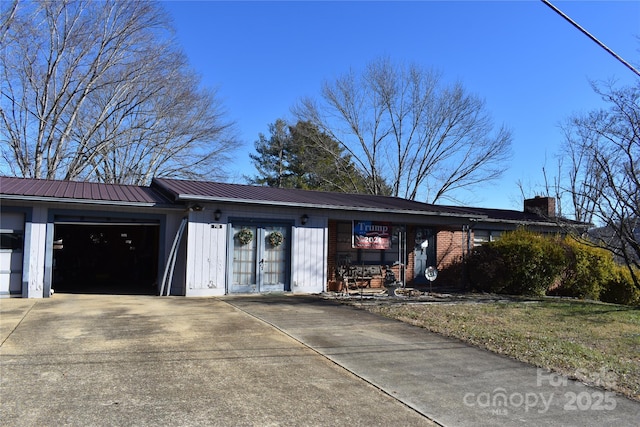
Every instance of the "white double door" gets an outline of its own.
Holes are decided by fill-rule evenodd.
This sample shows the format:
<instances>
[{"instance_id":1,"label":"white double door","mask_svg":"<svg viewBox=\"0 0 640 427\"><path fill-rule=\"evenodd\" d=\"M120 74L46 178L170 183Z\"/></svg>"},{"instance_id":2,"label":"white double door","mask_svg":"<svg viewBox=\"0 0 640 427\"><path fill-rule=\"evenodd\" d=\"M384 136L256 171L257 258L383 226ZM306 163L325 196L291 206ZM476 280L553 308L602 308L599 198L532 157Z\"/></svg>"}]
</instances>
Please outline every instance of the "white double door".
<instances>
[{"instance_id":1,"label":"white double door","mask_svg":"<svg viewBox=\"0 0 640 427\"><path fill-rule=\"evenodd\" d=\"M281 292L290 290L289 278L290 274L290 225L274 223L255 224L248 222L233 222L232 228L233 238L233 246L231 268L231 277L228 293L244 293Z\"/></svg>"}]
</instances>

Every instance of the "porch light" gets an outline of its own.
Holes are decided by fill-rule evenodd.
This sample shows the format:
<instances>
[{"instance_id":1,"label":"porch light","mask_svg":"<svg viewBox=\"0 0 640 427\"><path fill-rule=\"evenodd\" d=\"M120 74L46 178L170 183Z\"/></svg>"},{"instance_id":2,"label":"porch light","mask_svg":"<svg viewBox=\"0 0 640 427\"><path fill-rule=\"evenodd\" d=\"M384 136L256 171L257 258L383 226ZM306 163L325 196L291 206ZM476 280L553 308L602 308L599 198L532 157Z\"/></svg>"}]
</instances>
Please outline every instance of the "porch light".
<instances>
[{"instance_id":1,"label":"porch light","mask_svg":"<svg viewBox=\"0 0 640 427\"><path fill-rule=\"evenodd\" d=\"M216 211L214 213L214 218L216 221L220 220L220 219L222 215L222 211L220 209L216 209Z\"/></svg>"},{"instance_id":2,"label":"porch light","mask_svg":"<svg viewBox=\"0 0 640 427\"><path fill-rule=\"evenodd\" d=\"M304 225L308 222L309 216L307 214L303 214L301 217L301 224Z\"/></svg>"}]
</instances>

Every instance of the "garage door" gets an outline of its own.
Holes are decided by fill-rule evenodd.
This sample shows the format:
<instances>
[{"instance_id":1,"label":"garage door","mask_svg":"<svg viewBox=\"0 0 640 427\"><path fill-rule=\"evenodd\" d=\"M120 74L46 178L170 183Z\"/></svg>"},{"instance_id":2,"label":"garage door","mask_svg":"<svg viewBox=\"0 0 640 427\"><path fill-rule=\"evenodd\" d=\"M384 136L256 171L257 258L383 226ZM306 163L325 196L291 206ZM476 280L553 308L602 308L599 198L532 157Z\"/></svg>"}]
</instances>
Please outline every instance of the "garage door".
<instances>
[{"instance_id":1,"label":"garage door","mask_svg":"<svg viewBox=\"0 0 640 427\"><path fill-rule=\"evenodd\" d=\"M22 271L24 240L24 215L20 213L5 213L1 213L0 220L0 296L15 295L21 295L22 291Z\"/></svg>"},{"instance_id":2,"label":"garage door","mask_svg":"<svg viewBox=\"0 0 640 427\"><path fill-rule=\"evenodd\" d=\"M142 294L156 295L158 291L159 224L151 222L142 223L68 222L55 222L53 253L53 288L56 293Z\"/></svg>"}]
</instances>

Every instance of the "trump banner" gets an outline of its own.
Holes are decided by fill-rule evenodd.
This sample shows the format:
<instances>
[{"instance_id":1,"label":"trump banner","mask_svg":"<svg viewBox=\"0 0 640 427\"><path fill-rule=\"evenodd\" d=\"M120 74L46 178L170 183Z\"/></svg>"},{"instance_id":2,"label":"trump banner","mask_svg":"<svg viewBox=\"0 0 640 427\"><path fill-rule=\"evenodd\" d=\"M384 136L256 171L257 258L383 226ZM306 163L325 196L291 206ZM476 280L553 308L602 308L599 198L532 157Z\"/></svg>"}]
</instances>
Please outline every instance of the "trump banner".
<instances>
[{"instance_id":1,"label":"trump banner","mask_svg":"<svg viewBox=\"0 0 640 427\"><path fill-rule=\"evenodd\" d=\"M392 226L390 222L368 221L357 221L353 220L353 248L362 249L390 249L392 241L391 234Z\"/></svg>"}]
</instances>

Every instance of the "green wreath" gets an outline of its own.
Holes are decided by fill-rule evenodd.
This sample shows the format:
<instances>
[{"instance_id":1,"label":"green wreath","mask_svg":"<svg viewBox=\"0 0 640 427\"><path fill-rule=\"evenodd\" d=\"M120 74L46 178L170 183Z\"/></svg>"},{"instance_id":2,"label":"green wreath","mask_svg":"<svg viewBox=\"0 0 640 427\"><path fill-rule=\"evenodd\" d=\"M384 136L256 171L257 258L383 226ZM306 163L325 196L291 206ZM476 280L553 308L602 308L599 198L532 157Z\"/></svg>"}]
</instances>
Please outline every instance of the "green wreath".
<instances>
[{"instance_id":1,"label":"green wreath","mask_svg":"<svg viewBox=\"0 0 640 427\"><path fill-rule=\"evenodd\" d=\"M242 228L237 234L237 237L240 243L243 245L249 244L253 239L253 233L250 229L246 228Z\"/></svg>"},{"instance_id":2,"label":"green wreath","mask_svg":"<svg viewBox=\"0 0 640 427\"><path fill-rule=\"evenodd\" d=\"M284 237L282 233L278 231L274 231L269 234L268 239L269 243L273 246L276 247L280 246L283 242L284 241Z\"/></svg>"}]
</instances>

